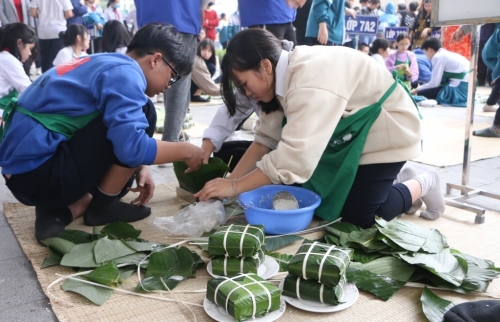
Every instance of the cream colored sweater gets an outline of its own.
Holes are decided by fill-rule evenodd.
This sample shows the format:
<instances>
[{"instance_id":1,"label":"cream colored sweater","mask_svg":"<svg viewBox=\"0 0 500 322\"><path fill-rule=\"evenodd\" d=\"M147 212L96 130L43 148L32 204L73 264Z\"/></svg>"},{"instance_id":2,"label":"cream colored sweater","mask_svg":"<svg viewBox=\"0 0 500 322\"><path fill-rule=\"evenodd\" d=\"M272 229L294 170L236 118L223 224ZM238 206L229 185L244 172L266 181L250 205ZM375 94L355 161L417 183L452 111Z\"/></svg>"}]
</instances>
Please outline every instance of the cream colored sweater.
<instances>
[{"instance_id":1,"label":"cream colored sweater","mask_svg":"<svg viewBox=\"0 0 500 322\"><path fill-rule=\"evenodd\" d=\"M255 135L255 141L273 149L256 164L270 179L273 183L303 183L311 177L340 119L353 114L359 110L377 102L391 86L394 80L386 68L368 56L350 48L335 46L299 46L291 53L283 52L276 68L276 94L284 109L268 114L261 112ZM382 107L382 111L370 129L360 161L360 165L367 164L401 162L417 157L421 154L421 124L417 110L411 99L402 87L398 86ZM287 116L287 124L282 128L283 115Z\"/></svg>"}]
</instances>

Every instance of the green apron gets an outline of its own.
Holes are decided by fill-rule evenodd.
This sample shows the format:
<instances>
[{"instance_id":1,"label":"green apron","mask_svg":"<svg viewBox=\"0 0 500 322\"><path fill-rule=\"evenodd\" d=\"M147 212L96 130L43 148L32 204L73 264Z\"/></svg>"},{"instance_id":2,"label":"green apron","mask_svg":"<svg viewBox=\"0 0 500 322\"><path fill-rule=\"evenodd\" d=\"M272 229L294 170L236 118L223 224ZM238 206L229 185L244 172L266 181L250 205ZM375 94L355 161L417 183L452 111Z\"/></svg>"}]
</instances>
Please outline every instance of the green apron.
<instances>
[{"instance_id":1,"label":"green apron","mask_svg":"<svg viewBox=\"0 0 500 322\"><path fill-rule=\"evenodd\" d=\"M399 80L400 81L409 89L411 88L411 82L407 80L405 70L399 69L393 70L394 78ZM407 60L405 61L400 61L397 59L397 55L396 54L395 66L402 65L407 65L409 68L411 65L411 61L407 53Z\"/></svg>"},{"instance_id":2,"label":"green apron","mask_svg":"<svg viewBox=\"0 0 500 322\"><path fill-rule=\"evenodd\" d=\"M448 85L450 79L456 79L463 80L467 74L467 73L464 72L460 73L444 72L442 76L441 82L440 86L444 86Z\"/></svg>"},{"instance_id":3,"label":"green apron","mask_svg":"<svg viewBox=\"0 0 500 322\"><path fill-rule=\"evenodd\" d=\"M71 116L60 114L55 114L37 113L26 110L17 104L17 98L11 97L10 101L4 108L3 117L2 115L3 123L0 127L0 143L2 142L10 126L15 111L29 116L41 123L46 129L64 135L69 141L76 132L84 127L98 116L100 113L96 111L90 114L82 116Z\"/></svg>"},{"instance_id":4,"label":"green apron","mask_svg":"<svg viewBox=\"0 0 500 322\"><path fill-rule=\"evenodd\" d=\"M332 221L340 217L341 212L345 202L349 194L356 175L362 153L369 130L381 112L382 105L400 83L396 80L378 102L360 110L354 114L340 120L311 178L301 186L320 194L322 202L314 214L328 221Z\"/></svg>"},{"instance_id":5,"label":"green apron","mask_svg":"<svg viewBox=\"0 0 500 322\"><path fill-rule=\"evenodd\" d=\"M1 97L0 100L0 109L5 109L12 99L17 99L18 95L18 94L17 90L14 89L5 96Z\"/></svg>"}]
</instances>

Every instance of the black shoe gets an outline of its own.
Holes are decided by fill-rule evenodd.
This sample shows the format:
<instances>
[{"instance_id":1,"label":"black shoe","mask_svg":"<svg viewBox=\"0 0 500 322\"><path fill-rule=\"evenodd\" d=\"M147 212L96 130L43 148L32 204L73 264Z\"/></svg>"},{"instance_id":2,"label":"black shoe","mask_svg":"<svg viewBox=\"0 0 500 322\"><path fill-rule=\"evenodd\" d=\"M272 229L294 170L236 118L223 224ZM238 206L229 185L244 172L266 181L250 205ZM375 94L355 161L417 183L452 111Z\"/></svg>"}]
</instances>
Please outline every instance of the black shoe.
<instances>
[{"instance_id":1,"label":"black shoe","mask_svg":"<svg viewBox=\"0 0 500 322\"><path fill-rule=\"evenodd\" d=\"M190 138L186 132L182 131L181 132L179 138L179 142L190 142Z\"/></svg>"},{"instance_id":2,"label":"black shoe","mask_svg":"<svg viewBox=\"0 0 500 322\"><path fill-rule=\"evenodd\" d=\"M200 96L192 96L191 98L191 102L201 102L206 103L211 101L209 99L205 99Z\"/></svg>"},{"instance_id":3,"label":"black shoe","mask_svg":"<svg viewBox=\"0 0 500 322\"><path fill-rule=\"evenodd\" d=\"M54 210L42 209L39 207L35 207L36 220L35 221L35 237L38 243L43 246L46 246L42 241L52 237L57 237L61 232L65 230L65 226L69 224L73 221L73 217L69 208L58 209Z\"/></svg>"}]
</instances>

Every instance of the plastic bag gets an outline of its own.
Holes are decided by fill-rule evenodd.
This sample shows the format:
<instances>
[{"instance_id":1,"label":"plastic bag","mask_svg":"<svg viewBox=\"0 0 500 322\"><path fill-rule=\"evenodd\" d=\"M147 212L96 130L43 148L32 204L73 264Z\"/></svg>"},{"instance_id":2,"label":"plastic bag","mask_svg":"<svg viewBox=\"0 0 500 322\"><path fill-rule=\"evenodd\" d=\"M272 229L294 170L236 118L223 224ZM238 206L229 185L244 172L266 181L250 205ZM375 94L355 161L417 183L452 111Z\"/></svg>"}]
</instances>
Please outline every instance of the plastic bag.
<instances>
[{"instance_id":1,"label":"plastic bag","mask_svg":"<svg viewBox=\"0 0 500 322\"><path fill-rule=\"evenodd\" d=\"M207 201L196 203L183 208L178 213L173 216L165 217L158 217L154 219L153 224L162 229L167 230L167 236L180 236L199 237L204 233L220 227L220 225L225 223L226 217L224 207L221 201L217 200L211 200Z\"/></svg>"}]
</instances>

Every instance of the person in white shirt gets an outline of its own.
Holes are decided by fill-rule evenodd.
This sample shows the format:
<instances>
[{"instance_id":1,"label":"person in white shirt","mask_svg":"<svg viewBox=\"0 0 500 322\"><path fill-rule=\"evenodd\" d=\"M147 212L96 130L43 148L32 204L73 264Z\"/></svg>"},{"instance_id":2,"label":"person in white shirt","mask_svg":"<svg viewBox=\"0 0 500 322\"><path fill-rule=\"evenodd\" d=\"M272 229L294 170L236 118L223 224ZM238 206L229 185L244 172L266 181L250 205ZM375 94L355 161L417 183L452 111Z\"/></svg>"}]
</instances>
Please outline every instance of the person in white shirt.
<instances>
[{"instance_id":1,"label":"person in white shirt","mask_svg":"<svg viewBox=\"0 0 500 322\"><path fill-rule=\"evenodd\" d=\"M370 48L371 57L376 61L381 64L385 66L385 60L389 57L390 53L390 46L389 42L385 39L381 38L377 38L372 44Z\"/></svg>"},{"instance_id":2,"label":"person in white shirt","mask_svg":"<svg viewBox=\"0 0 500 322\"><path fill-rule=\"evenodd\" d=\"M125 19L125 15L121 9L120 8L120 0L110 0L109 2L108 0L107 8L104 12L104 17L106 22L110 21L111 20L117 20L123 23Z\"/></svg>"},{"instance_id":3,"label":"person in white shirt","mask_svg":"<svg viewBox=\"0 0 500 322\"><path fill-rule=\"evenodd\" d=\"M38 27L37 29L40 47L42 73L53 67L52 63L59 51L63 46L59 37L59 33L66 31L67 27L66 19L70 18L74 16L73 7L70 0L32 0L30 6L30 12L31 16L38 19Z\"/></svg>"},{"instance_id":4,"label":"person in white shirt","mask_svg":"<svg viewBox=\"0 0 500 322\"><path fill-rule=\"evenodd\" d=\"M3 109L11 102L12 98L17 98L32 83L24 70L22 63L26 61L31 55L31 51L37 42L37 38L33 29L22 23L13 23L4 25L0 29L0 120L3 113Z\"/></svg>"},{"instance_id":5,"label":"person in white shirt","mask_svg":"<svg viewBox=\"0 0 500 322\"><path fill-rule=\"evenodd\" d=\"M443 48L439 39L432 37L424 41L421 48L427 57L431 60L433 68L431 79L428 83L421 86L411 92L414 95L422 96L430 100L436 100L439 104L447 106L467 107L468 83L470 64L469 60L459 54L451 52Z\"/></svg>"},{"instance_id":6,"label":"person in white shirt","mask_svg":"<svg viewBox=\"0 0 500 322\"><path fill-rule=\"evenodd\" d=\"M86 52L89 47L90 38L86 28L82 25L70 25L65 33L61 32L60 36L62 39L65 47L59 51L56 57L53 62L54 66L60 65L69 61L86 56L88 56Z\"/></svg>"}]
</instances>

